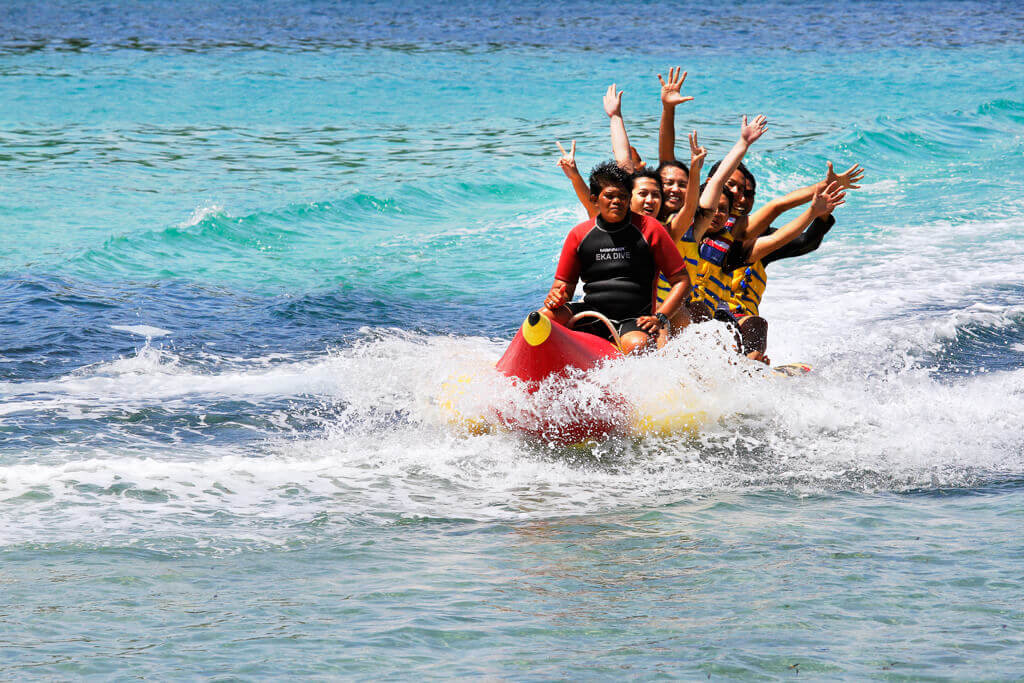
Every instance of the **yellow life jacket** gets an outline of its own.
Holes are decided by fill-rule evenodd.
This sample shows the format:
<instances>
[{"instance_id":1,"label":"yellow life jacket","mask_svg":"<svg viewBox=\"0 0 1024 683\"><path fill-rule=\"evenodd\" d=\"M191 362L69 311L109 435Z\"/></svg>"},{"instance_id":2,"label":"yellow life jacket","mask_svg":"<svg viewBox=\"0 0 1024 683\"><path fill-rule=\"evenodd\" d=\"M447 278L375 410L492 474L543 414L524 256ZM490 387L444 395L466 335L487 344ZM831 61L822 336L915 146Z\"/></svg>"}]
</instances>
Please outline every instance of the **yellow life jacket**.
<instances>
[{"instance_id":1,"label":"yellow life jacket","mask_svg":"<svg viewBox=\"0 0 1024 683\"><path fill-rule=\"evenodd\" d=\"M697 245L693 240L692 227L676 243L676 247L684 261L686 271L692 287L697 281L699 259ZM661 304L667 296L672 286L663 275L659 275L656 292L657 304ZM675 214L664 221L667 228Z\"/></svg>"},{"instance_id":2,"label":"yellow life jacket","mask_svg":"<svg viewBox=\"0 0 1024 683\"><path fill-rule=\"evenodd\" d=\"M737 268L733 273L729 306L730 311L738 316L759 316L759 305L762 299L766 286L767 274L764 264L760 260L743 268Z\"/></svg>"},{"instance_id":3,"label":"yellow life jacket","mask_svg":"<svg viewBox=\"0 0 1024 683\"><path fill-rule=\"evenodd\" d=\"M697 277L693 284L691 300L704 303L712 312L720 308L728 307L731 294L732 274L724 271L723 266L732 243L732 238L727 231L715 236L705 237L697 247L698 260Z\"/></svg>"}]
</instances>

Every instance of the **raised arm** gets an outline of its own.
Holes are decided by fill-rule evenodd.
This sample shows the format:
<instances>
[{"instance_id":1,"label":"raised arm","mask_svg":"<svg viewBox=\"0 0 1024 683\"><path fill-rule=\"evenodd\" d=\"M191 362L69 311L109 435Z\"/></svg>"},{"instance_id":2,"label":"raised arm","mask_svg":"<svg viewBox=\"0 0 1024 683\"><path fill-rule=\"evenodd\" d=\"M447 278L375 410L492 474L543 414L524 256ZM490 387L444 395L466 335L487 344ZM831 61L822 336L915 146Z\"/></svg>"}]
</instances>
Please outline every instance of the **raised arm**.
<instances>
[{"instance_id":1,"label":"raised arm","mask_svg":"<svg viewBox=\"0 0 1024 683\"><path fill-rule=\"evenodd\" d=\"M770 201L751 215L744 235L747 239L759 237L783 213L811 201L816 192L835 182L843 189L860 189L859 183L864 176L864 170L859 164L855 164L841 174L835 173L831 162L827 162L827 174L825 180L796 190L782 197Z\"/></svg>"},{"instance_id":2,"label":"raised arm","mask_svg":"<svg viewBox=\"0 0 1024 683\"><path fill-rule=\"evenodd\" d=\"M748 262L755 262L764 258L776 250L786 245L803 232L813 220L831 213L837 207L845 202L845 192L839 183L833 182L827 187L817 190L814 194L810 204L798 217L770 235L759 237L754 241L748 258Z\"/></svg>"},{"instance_id":3,"label":"raised arm","mask_svg":"<svg viewBox=\"0 0 1024 683\"><path fill-rule=\"evenodd\" d=\"M661 85L661 100L663 106L659 130L659 164L668 161L675 161L674 147L675 143L675 107L683 103L694 100L692 96L681 96L680 90L689 72L682 72L680 67L670 68L668 83L663 78L659 73L658 78Z\"/></svg>"},{"instance_id":4,"label":"raised arm","mask_svg":"<svg viewBox=\"0 0 1024 683\"><path fill-rule=\"evenodd\" d=\"M590 201L590 189L579 172L575 160L576 143L574 139L571 144L571 151L567 154L560 142L555 141L562 155L557 164L569 179L578 199L587 211L588 217L592 218L598 214L598 208Z\"/></svg>"},{"instance_id":5,"label":"raised arm","mask_svg":"<svg viewBox=\"0 0 1024 683\"><path fill-rule=\"evenodd\" d=\"M791 258L805 255L814 251L820 246L824 238L836 222L832 215L825 215L814 219L808 228L787 244L772 252L762 259L762 263L766 265L772 262L786 258Z\"/></svg>"},{"instance_id":6,"label":"raised arm","mask_svg":"<svg viewBox=\"0 0 1024 683\"><path fill-rule=\"evenodd\" d=\"M646 164L634 146L630 146L630 156L632 164L633 164L634 172L638 172L646 168Z\"/></svg>"},{"instance_id":7,"label":"raised arm","mask_svg":"<svg viewBox=\"0 0 1024 683\"><path fill-rule=\"evenodd\" d=\"M746 153L750 145L761 137L767 129L767 120L765 116L759 114L750 124L744 114L742 121L740 136L734 146L720 164L714 175L710 178L700 196L699 209L694 225L694 237L699 242L710 225L714 214L717 209L726 180L733 174Z\"/></svg>"},{"instance_id":8,"label":"raised arm","mask_svg":"<svg viewBox=\"0 0 1024 683\"><path fill-rule=\"evenodd\" d=\"M617 91L614 82L605 93L603 100L604 109L610 119L610 129L613 154L618 166L629 173L633 173L635 169L633 163L630 147L621 110L621 102L624 91Z\"/></svg>"},{"instance_id":9,"label":"raised arm","mask_svg":"<svg viewBox=\"0 0 1024 683\"><path fill-rule=\"evenodd\" d=\"M677 241L682 237L693 222L698 206L700 190L700 179L702 166L707 153L707 149L697 144L697 131L693 130L689 137L691 154L690 161L690 168L683 208L674 215L669 226L669 231L673 241Z\"/></svg>"}]
</instances>

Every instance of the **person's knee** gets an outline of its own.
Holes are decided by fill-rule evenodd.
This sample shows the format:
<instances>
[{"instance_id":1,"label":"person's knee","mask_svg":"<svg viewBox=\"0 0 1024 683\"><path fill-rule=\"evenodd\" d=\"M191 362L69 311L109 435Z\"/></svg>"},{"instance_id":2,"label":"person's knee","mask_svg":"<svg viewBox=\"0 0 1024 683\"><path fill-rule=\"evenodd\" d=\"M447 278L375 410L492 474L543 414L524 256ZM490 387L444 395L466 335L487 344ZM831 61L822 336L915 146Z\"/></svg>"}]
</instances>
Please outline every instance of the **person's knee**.
<instances>
[{"instance_id":1,"label":"person's knee","mask_svg":"<svg viewBox=\"0 0 1024 683\"><path fill-rule=\"evenodd\" d=\"M644 332L640 331L630 331L620 337L620 348L624 354L628 354L644 350L651 344L651 337Z\"/></svg>"},{"instance_id":2,"label":"person's knee","mask_svg":"<svg viewBox=\"0 0 1024 683\"><path fill-rule=\"evenodd\" d=\"M760 316L750 316L741 320L739 324L745 348L749 352L758 352L763 353L766 349L767 343L768 321Z\"/></svg>"}]
</instances>

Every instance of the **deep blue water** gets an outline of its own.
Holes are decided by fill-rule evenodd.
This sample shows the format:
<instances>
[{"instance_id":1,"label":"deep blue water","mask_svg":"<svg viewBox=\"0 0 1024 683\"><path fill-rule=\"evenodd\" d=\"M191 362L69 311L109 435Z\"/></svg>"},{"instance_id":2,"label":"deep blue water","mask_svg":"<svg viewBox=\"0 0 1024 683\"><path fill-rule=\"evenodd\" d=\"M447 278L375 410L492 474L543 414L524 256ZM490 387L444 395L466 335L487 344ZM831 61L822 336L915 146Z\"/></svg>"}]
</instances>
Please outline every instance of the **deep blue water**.
<instances>
[{"instance_id":1,"label":"deep blue water","mask_svg":"<svg viewBox=\"0 0 1024 683\"><path fill-rule=\"evenodd\" d=\"M1012 2L757 3L709 9L705 5L538 3L206 3L186 2L0 4L0 494L0 671L7 677L618 678L1015 678L1024 666L1020 522L1024 516L1024 194L1024 9ZM598 379L638 398L681 383L699 388L698 404L712 417L699 435L623 440L568 453L503 433L467 437L444 424L436 399L446 378L492 365L527 312L543 300L565 232L583 215L558 168L555 141L577 140L583 169L610 155L600 96L611 81L621 86L630 138L647 160L657 154L658 74L678 63L690 71L685 90L697 99L677 111L680 134L697 127L714 160L730 147L741 114L767 113L772 127L746 159L759 181L758 203L819 179L826 163L865 165L868 174L818 253L772 265L765 305L772 359L815 365L801 381L779 382L734 364L713 329L695 329L660 356L623 362Z\"/></svg>"}]
</instances>

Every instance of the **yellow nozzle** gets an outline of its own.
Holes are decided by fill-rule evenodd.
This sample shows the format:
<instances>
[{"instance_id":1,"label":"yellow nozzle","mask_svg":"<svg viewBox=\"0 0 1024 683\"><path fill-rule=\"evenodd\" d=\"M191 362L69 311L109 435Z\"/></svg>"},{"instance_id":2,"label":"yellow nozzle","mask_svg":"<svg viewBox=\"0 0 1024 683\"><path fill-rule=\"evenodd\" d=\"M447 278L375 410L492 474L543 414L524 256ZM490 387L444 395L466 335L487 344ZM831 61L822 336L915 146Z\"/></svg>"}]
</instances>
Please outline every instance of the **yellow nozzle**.
<instances>
[{"instance_id":1,"label":"yellow nozzle","mask_svg":"<svg viewBox=\"0 0 1024 683\"><path fill-rule=\"evenodd\" d=\"M535 311L529 315L522 325L521 331L526 342L532 346L538 346L547 340L551 332L551 321L546 317Z\"/></svg>"}]
</instances>

